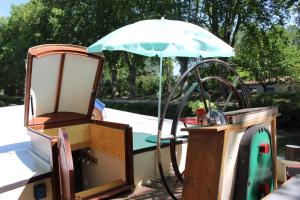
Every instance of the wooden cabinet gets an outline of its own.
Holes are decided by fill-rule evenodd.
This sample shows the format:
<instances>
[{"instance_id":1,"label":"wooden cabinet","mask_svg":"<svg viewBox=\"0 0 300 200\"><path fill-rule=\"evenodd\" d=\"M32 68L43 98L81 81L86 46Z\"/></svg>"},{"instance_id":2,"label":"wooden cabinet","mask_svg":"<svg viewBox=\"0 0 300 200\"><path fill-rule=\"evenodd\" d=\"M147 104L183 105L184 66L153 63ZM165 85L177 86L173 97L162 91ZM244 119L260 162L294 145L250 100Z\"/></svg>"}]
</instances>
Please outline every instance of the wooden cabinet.
<instances>
[{"instance_id":1,"label":"wooden cabinet","mask_svg":"<svg viewBox=\"0 0 300 200\"><path fill-rule=\"evenodd\" d=\"M133 182L132 130L129 125L109 122L91 120L97 89L100 83L104 60L103 55L88 54L85 47L69 45L41 45L28 50L28 61L26 77L25 111L25 123L32 142L32 149L51 165L54 199L86 199L104 196L108 197L131 189Z\"/></svg>"},{"instance_id":2,"label":"wooden cabinet","mask_svg":"<svg viewBox=\"0 0 300 200\"><path fill-rule=\"evenodd\" d=\"M271 131L274 168L273 172L275 175L276 169L275 161L276 149L276 123L277 109L272 107L268 108L260 108L243 110L233 113L227 113L227 117L230 117L231 124L223 126L205 127L197 127L184 128L184 130L189 132L188 146L186 164L184 175L183 193L182 198L184 200L196 200L201 199L205 200L218 199L227 200L233 198L234 185L238 151L241 139L246 129L254 125L261 124L268 128ZM276 182L276 175L275 177L275 184Z\"/></svg>"}]
</instances>

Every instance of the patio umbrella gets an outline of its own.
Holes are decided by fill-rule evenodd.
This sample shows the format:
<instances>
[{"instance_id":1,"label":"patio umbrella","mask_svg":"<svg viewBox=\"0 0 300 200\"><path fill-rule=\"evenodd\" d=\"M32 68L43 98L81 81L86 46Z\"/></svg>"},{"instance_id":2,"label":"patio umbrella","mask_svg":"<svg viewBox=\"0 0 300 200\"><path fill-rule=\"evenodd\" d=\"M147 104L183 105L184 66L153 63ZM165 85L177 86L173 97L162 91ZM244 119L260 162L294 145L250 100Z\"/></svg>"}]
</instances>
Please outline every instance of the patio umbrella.
<instances>
[{"instance_id":1,"label":"patio umbrella","mask_svg":"<svg viewBox=\"0 0 300 200\"><path fill-rule=\"evenodd\" d=\"M162 18L163 19L143 20L120 28L107 35L87 48L89 53L103 52L104 50L111 51L119 51L121 50L146 56L158 56L160 59L160 68L158 102L158 119L160 119L161 105L162 77L162 61L164 57L201 57L205 58L210 57L230 57L234 55L233 48L208 31L196 25L181 21L169 20Z\"/></svg>"}]
</instances>

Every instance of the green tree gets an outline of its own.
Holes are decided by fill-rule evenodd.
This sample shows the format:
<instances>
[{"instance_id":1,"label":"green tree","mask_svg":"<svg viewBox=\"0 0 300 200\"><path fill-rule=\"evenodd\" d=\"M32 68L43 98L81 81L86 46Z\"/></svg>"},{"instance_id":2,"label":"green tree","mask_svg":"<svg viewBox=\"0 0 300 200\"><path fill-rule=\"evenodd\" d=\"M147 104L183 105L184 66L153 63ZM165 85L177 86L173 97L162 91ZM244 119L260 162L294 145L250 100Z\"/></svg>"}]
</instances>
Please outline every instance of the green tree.
<instances>
[{"instance_id":1,"label":"green tree","mask_svg":"<svg viewBox=\"0 0 300 200\"><path fill-rule=\"evenodd\" d=\"M4 94L12 96L18 95L19 96L23 95L24 88L25 66L26 53L28 48L37 44L46 43L45 38L49 38L49 34L47 24L47 17L45 14L45 8L43 4L38 0L33 0L28 3L20 6L13 6L11 12L11 16L6 20L5 25L1 27L1 34L2 36L0 58L1 82L4 86Z\"/></svg>"},{"instance_id":2,"label":"green tree","mask_svg":"<svg viewBox=\"0 0 300 200\"><path fill-rule=\"evenodd\" d=\"M237 53L233 61L236 64L243 70L247 71L249 74L249 79L257 81L262 86L265 92L268 85L284 81L292 77L296 65L300 66L299 65L299 59L295 59L296 52L290 45L290 40L287 31L283 27L279 26L273 26L266 30L254 24L248 27L244 32L240 44L236 48Z\"/></svg>"},{"instance_id":3,"label":"green tree","mask_svg":"<svg viewBox=\"0 0 300 200\"><path fill-rule=\"evenodd\" d=\"M251 25L254 21L261 25L259 26L269 27L273 24L282 24L288 15L289 8L293 6L293 1L287 0L265 0L257 1L235 0L229 0L225 1L221 0L175 0L175 10L174 17L181 20L190 22L207 29L233 47L236 42L237 35L242 28L246 28ZM179 62L181 67L181 74L187 69L188 62L188 58L179 58ZM223 76L222 71L216 72Z\"/></svg>"}]
</instances>

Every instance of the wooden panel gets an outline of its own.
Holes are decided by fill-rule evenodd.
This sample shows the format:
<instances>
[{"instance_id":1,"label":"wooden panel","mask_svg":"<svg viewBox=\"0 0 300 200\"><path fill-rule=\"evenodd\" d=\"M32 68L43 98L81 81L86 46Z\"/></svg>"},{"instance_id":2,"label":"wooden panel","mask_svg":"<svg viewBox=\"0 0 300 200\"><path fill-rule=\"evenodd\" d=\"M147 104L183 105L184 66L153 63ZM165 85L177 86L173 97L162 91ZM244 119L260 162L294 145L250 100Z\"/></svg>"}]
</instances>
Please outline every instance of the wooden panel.
<instances>
[{"instance_id":1,"label":"wooden panel","mask_svg":"<svg viewBox=\"0 0 300 200\"><path fill-rule=\"evenodd\" d=\"M33 111L34 116L38 116L43 114L48 113L54 112L55 106L55 102L57 86L57 82L59 73L60 59L60 55L51 55L51 56L40 58L33 58L32 68L31 85L30 95L32 96L33 102L32 106L34 110Z\"/></svg>"},{"instance_id":2,"label":"wooden panel","mask_svg":"<svg viewBox=\"0 0 300 200\"><path fill-rule=\"evenodd\" d=\"M75 199L75 194L74 175L74 171L73 160L70 145L68 140L68 136L64 129L59 129L58 142L58 149L59 157L58 155L59 170L60 184L61 198L64 199Z\"/></svg>"},{"instance_id":3,"label":"wooden panel","mask_svg":"<svg viewBox=\"0 0 300 200\"><path fill-rule=\"evenodd\" d=\"M81 149L87 147L89 147L90 143L89 132L89 124L83 124L79 125L69 126L63 127L68 135L70 144L71 144L71 149L74 150ZM53 137L58 135L58 128L54 128L50 129L40 130L42 132L48 135Z\"/></svg>"},{"instance_id":4,"label":"wooden panel","mask_svg":"<svg viewBox=\"0 0 300 200\"><path fill-rule=\"evenodd\" d=\"M58 139L57 137L52 140L52 170L53 178L52 176L53 193L54 198L52 199L60 199L60 193L61 195L60 186L59 168L58 159Z\"/></svg>"},{"instance_id":5,"label":"wooden panel","mask_svg":"<svg viewBox=\"0 0 300 200\"><path fill-rule=\"evenodd\" d=\"M126 183L129 185L134 185L134 180L133 163L133 140L132 129L133 128L129 127L126 129L126 133L124 135L125 144L126 152L125 157L126 163L125 161L126 175Z\"/></svg>"},{"instance_id":6,"label":"wooden panel","mask_svg":"<svg viewBox=\"0 0 300 200\"><path fill-rule=\"evenodd\" d=\"M66 54L65 59L64 65L63 76L61 83L61 89L59 103L58 112L72 112L79 113L87 115L89 110L88 111L91 97L92 99L94 81L98 67L98 60L91 58L83 56L70 54ZM92 111L90 109L90 114Z\"/></svg>"},{"instance_id":7,"label":"wooden panel","mask_svg":"<svg viewBox=\"0 0 300 200\"><path fill-rule=\"evenodd\" d=\"M232 195L234 190L235 176L236 173L237 159L239 149L239 145L242 137L244 133L245 129L243 129L236 132L225 132L224 146L223 151L223 155L221 171L220 184L219 198L222 199L232 199Z\"/></svg>"},{"instance_id":8,"label":"wooden panel","mask_svg":"<svg viewBox=\"0 0 300 200\"><path fill-rule=\"evenodd\" d=\"M193 199L198 200L200 196L202 200L206 200L217 199L218 194L219 190L219 182L221 170L222 153L223 149L224 137L224 133L218 133L204 134L197 131L190 130L189 142L185 172L185 176L183 188L183 192L182 199L193 200Z\"/></svg>"},{"instance_id":9,"label":"wooden panel","mask_svg":"<svg viewBox=\"0 0 300 200\"><path fill-rule=\"evenodd\" d=\"M228 132L235 132L241 130L239 129L244 129L251 126L264 123L263 124L269 123L276 117L272 116L268 116L270 117L259 117L254 120L246 121L244 123L234 124L224 125L205 127L195 126L186 128L182 128L181 131L186 131L200 129L202 133L211 133L220 132L224 130L225 130Z\"/></svg>"},{"instance_id":10,"label":"wooden panel","mask_svg":"<svg viewBox=\"0 0 300 200\"><path fill-rule=\"evenodd\" d=\"M219 177L219 178L218 193L217 198L218 200L222 199L223 194L224 180L226 180L227 171L225 176L225 170L227 162L228 154L229 154L228 149L229 148L231 148L227 145L229 145L229 133L225 132L227 131L222 131L220 132L223 136L222 154L222 156L220 159L221 165L220 170L220 174L218 177L218 174L216 172L215 174L217 178ZM229 187L225 189L227 190L231 190L230 185L228 185ZM215 145L214 143L210 143L211 145Z\"/></svg>"},{"instance_id":11,"label":"wooden panel","mask_svg":"<svg viewBox=\"0 0 300 200\"><path fill-rule=\"evenodd\" d=\"M60 67L59 71L58 80L56 92L55 107L55 108L54 112L57 113L58 111L59 102L61 89L61 84L63 76L64 64L65 58L65 54L62 54L61 56L60 63Z\"/></svg>"},{"instance_id":12,"label":"wooden panel","mask_svg":"<svg viewBox=\"0 0 300 200\"><path fill-rule=\"evenodd\" d=\"M47 66L54 62L49 62L49 58L57 57L61 58L61 54L69 56L80 57L79 62L83 62L83 60L92 60L95 62L95 66L99 67L97 76L90 77L93 79L85 79L92 82L95 86L92 91L84 90L87 94L93 98L86 100L87 108L85 108L92 112L92 106L97 89L99 85L98 83L101 78L102 67L104 62L104 56L99 54L100 55L91 54L87 53L86 47L77 46L73 45L55 44L49 44L32 47L28 51L28 60L26 76L25 107L24 123L27 127L30 113L30 94L31 88L34 89L33 85L39 88L33 92L38 92L37 98L33 98L35 104L35 100L39 100L39 101L35 110L36 115L40 115L46 113L55 112L59 110L69 110L62 108L61 103L58 99L62 99L62 97L59 90L64 89L64 80L59 78L56 76L49 76L50 73L42 73L43 77L41 78L40 72L38 77L35 72L39 67L45 68L46 65L47 70L52 70L58 68L57 74L64 73L62 69L63 65L62 59L57 59L57 67L53 67L48 68ZM66 106L72 106L74 102L71 96L76 94L73 92L66 95L70 99L73 101L67 101ZM40 64L35 61L44 61L47 63L45 65L41 65L37 68L33 68L33 65ZM79 79L74 78L74 71L71 70L72 74L72 78L78 80L86 80L82 77L82 73L78 75L80 76ZM49 85L49 81L44 80L53 79L54 78L55 84ZM75 108L75 111L79 109L83 106L82 101L79 107L74 106L71 108ZM91 113L85 113L86 109L83 113L86 117L90 118ZM75 88L73 83L71 89L79 89L83 86ZM82 66L86 69L81 72L86 72L87 64ZM80 96L79 100L87 95L78 95ZM49 95L49 86L51 91L50 98ZM75 60L75 65L79 64ZM43 81L35 81L35 79L41 80ZM43 84L35 84L35 82L41 83ZM61 82L63 87L59 87ZM45 106L40 106L41 102ZM93 80L95 77L98 79L94 81ZM74 91L72 90L67 90L67 92ZM45 112L45 109L47 110L50 112ZM50 99L52 102L49 103ZM46 77L43 76L46 74ZM52 110L49 108L53 108Z\"/></svg>"},{"instance_id":13,"label":"wooden panel","mask_svg":"<svg viewBox=\"0 0 300 200\"><path fill-rule=\"evenodd\" d=\"M112 182L111 182L107 184L102 185L86 190L83 191L75 194L76 199L85 199L108 191L125 185L125 182L122 180L117 180Z\"/></svg>"},{"instance_id":14,"label":"wooden panel","mask_svg":"<svg viewBox=\"0 0 300 200\"><path fill-rule=\"evenodd\" d=\"M100 80L102 76L104 61L104 60L100 59L102 60L99 60L98 64L97 69L94 80L92 92L89 104L88 112L87 115L89 119L92 117L93 107L94 109L95 100L97 92L97 89L99 85Z\"/></svg>"},{"instance_id":15,"label":"wooden panel","mask_svg":"<svg viewBox=\"0 0 300 200\"><path fill-rule=\"evenodd\" d=\"M110 155L116 158L123 160L125 160L125 147L124 134L124 130L117 129L103 126L100 125L90 124L90 146L95 149L101 151L106 154Z\"/></svg>"},{"instance_id":16,"label":"wooden panel","mask_svg":"<svg viewBox=\"0 0 300 200\"><path fill-rule=\"evenodd\" d=\"M119 180L120 179L125 181L126 179L125 161L116 158L102 152L91 149L92 152L91 155L98 160L97 164L84 165L83 163L82 168L82 174L84 185L84 189L89 189L97 186L100 185L109 183L115 180Z\"/></svg>"},{"instance_id":17,"label":"wooden panel","mask_svg":"<svg viewBox=\"0 0 300 200\"><path fill-rule=\"evenodd\" d=\"M26 73L25 88L24 105L24 126L28 127L29 115L30 93L31 83L32 69L33 57L29 54L28 53L27 60Z\"/></svg>"}]
</instances>

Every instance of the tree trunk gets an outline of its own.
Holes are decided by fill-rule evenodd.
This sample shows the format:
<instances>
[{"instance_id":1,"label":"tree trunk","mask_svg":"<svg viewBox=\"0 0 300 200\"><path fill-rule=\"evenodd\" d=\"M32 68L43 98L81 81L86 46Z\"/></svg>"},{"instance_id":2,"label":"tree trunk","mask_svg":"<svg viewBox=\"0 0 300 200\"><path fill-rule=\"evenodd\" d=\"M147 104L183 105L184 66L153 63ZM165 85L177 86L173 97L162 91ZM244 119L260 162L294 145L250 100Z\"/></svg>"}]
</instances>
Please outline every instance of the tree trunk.
<instances>
[{"instance_id":1,"label":"tree trunk","mask_svg":"<svg viewBox=\"0 0 300 200\"><path fill-rule=\"evenodd\" d=\"M129 65L129 75L128 79L129 89L129 97L131 98L136 96L136 70L137 72L136 67L135 65L131 65L130 67Z\"/></svg>"},{"instance_id":2,"label":"tree trunk","mask_svg":"<svg viewBox=\"0 0 300 200\"><path fill-rule=\"evenodd\" d=\"M264 93L268 92L267 91L267 84L261 83L261 85L263 88Z\"/></svg>"},{"instance_id":3,"label":"tree trunk","mask_svg":"<svg viewBox=\"0 0 300 200\"><path fill-rule=\"evenodd\" d=\"M218 71L219 75L218 76L224 79L228 79L227 76L228 76L228 72L225 67L222 67L222 65L219 69L219 73ZM219 90L224 96L225 97L227 96L229 92L227 87L223 83L219 82ZM221 58L219 59L225 61L223 62L228 62L228 58Z\"/></svg>"},{"instance_id":4,"label":"tree trunk","mask_svg":"<svg viewBox=\"0 0 300 200\"><path fill-rule=\"evenodd\" d=\"M212 4L212 17L211 21L212 19L211 28L211 32L217 36L218 38L219 36L219 26L218 22L219 24L218 10L218 6L217 1L213 1Z\"/></svg>"},{"instance_id":5,"label":"tree trunk","mask_svg":"<svg viewBox=\"0 0 300 200\"><path fill-rule=\"evenodd\" d=\"M167 95L169 95L172 89L172 75L173 77L172 69L168 66L166 75L167 79L166 77L166 81L165 88L166 86Z\"/></svg>"},{"instance_id":6,"label":"tree trunk","mask_svg":"<svg viewBox=\"0 0 300 200\"><path fill-rule=\"evenodd\" d=\"M125 59L128 65L129 69L128 83L129 87L129 97L131 98L136 97L136 78L137 68L135 64L133 64L133 63L130 59L128 53L125 53Z\"/></svg>"},{"instance_id":7,"label":"tree trunk","mask_svg":"<svg viewBox=\"0 0 300 200\"><path fill-rule=\"evenodd\" d=\"M116 62L114 63L111 65L110 64L111 70L111 97L113 98L117 96L118 95L117 86L118 85L117 82L117 75L118 71L117 64Z\"/></svg>"},{"instance_id":8,"label":"tree trunk","mask_svg":"<svg viewBox=\"0 0 300 200\"><path fill-rule=\"evenodd\" d=\"M178 59L180 66L180 74L183 75L184 73L188 68L189 58L183 57L179 57L176 59ZM182 83L181 88L181 94L184 90L184 89L188 84L188 82L186 81Z\"/></svg>"},{"instance_id":9,"label":"tree trunk","mask_svg":"<svg viewBox=\"0 0 300 200\"><path fill-rule=\"evenodd\" d=\"M11 96L16 96L16 89L10 84L8 84L4 89L4 95Z\"/></svg>"}]
</instances>

